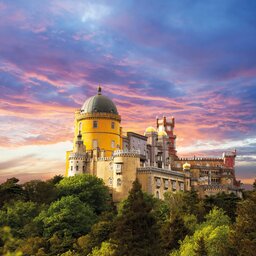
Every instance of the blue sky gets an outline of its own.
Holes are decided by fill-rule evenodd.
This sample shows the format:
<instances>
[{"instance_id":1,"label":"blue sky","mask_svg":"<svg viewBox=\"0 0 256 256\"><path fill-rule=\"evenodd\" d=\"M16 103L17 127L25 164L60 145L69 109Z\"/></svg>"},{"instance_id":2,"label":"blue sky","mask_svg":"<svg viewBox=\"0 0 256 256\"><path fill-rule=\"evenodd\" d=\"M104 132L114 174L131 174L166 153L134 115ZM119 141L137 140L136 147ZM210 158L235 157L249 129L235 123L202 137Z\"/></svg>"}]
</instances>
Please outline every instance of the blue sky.
<instances>
[{"instance_id":1,"label":"blue sky","mask_svg":"<svg viewBox=\"0 0 256 256\"><path fill-rule=\"evenodd\" d=\"M176 117L177 148L179 155L220 156L223 151L237 149L238 153L236 170L237 176L245 182L250 182L255 178L256 166L256 9L256 1L220 1L216 0L208 1L96 1L46 1L25 0L0 1L0 160L0 179L15 175L24 179L38 177L47 177L57 173L64 173L65 151L70 149L73 135L74 110L81 107L86 98L95 94L98 84L102 85L104 94L112 98L122 116L122 125L125 131L133 130L142 134L147 126L155 124L155 116Z\"/></svg>"}]
</instances>

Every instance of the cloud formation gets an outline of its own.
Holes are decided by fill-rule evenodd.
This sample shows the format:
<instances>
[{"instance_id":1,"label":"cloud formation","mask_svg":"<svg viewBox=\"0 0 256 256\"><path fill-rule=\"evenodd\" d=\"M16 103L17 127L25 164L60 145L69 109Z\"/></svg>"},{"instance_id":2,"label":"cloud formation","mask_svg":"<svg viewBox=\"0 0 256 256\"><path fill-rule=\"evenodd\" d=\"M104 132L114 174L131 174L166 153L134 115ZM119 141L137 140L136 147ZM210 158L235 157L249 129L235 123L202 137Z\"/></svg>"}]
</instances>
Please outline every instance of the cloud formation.
<instances>
[{"instance_id":1,"label":"cloud formation","mask_svg":"<svg viewBox=\"0 0 256 256\"><path fill-rule=\"evenodd\" d=\"M17 163L22 157L30 155L27 147L37 145L39 149L49 145L53 151L60 142L72 141L74 110L81 107L86 98L95 94L97 85L102 84L104 93L114 100L122 117L122 124L125 131L131 130L142 133L146 127L155 123L156 116L175 116L178 152L182 154L220 155L222 150L238 148L237 171L239 177L251 181L255 175L255 167L256 145L251 143L256 137L256 64L255 1L224 1L218 0L213 2L197 1L107 1L80 1L62 0L40 2L19 0L6 2L0 0L0 49L0 150L11 153L16 150L16 158L11 159ZM43 165L47 165L53 174L64 162L66 148L57 148L64 156L51 161L46 157L40 160ZM8 171L12 174L24 174L26 168L17 170L10 164ZM50 172L37 166L33 173ZM0 158L0 166L5 166L7 158ZM40 158L40 150L32 158ZM3 168L1 172L6 175Z\"/></svg>"}]
</instances>

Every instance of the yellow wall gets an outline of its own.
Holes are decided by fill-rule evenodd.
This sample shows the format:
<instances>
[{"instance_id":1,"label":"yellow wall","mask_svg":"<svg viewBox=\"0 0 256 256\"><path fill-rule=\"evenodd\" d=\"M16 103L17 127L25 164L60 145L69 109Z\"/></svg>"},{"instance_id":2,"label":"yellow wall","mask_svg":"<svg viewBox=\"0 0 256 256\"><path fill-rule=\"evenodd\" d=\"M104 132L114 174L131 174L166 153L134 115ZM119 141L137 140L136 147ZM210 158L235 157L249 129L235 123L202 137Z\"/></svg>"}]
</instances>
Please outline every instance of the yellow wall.
<instances>
[{"instance_id":1,"label":"yellow wall","mask_svg":"<svg viewBox=\"0 0 256 256\"><path fill-rule=\"evenodd\" d=\"M96 117L94 118L87 118L80 120L76 120L75 123L75 134L74 143L79 130L79 126L81 129L82 139L86 148L86 150L93 150L93 140L97 140L98 144L98 147L102 150L104 149L106 152L105 156L111 156L113 151L121 148L120 124L119 120ZM93 127L93 121L97 121L98 123L98 127L96 128ZM113 121L114 125L114 130L111 125ZM112 141L114 141L114 147L112 147Z\"/></svg>"}]
</instances>

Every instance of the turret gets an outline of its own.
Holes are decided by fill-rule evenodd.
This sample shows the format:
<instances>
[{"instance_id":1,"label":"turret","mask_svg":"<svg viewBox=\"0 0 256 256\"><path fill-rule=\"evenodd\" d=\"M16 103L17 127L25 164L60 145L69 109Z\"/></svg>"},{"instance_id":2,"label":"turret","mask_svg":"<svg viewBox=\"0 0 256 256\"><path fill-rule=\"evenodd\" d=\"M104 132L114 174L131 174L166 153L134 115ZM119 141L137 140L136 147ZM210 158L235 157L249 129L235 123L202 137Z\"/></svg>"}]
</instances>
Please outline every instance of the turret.
<instances>
[{"instance_id":1,"label":"turret","mask_svg":"<svg viewBox=\"0 0 256 256\"><path fill-rule=\"evenodd\" d=\"M169 147L168 145L169 151L169 155L171 159L175 159L177 158L176 143L176 135L174 135L175 120L173 116L169 122L165 116L164 115L162 119L157 118L156 120L157 124L157 128L158 132L163 131L165 131L167 134L169 138Z\"/></svg>"},{"instance_id":2,"label":"turret","mask_svg":"<svg viewBox=\"0 0 256 256\"><path fill-rule=\"evenodd\" d=\"M224 152L223 154L223 158L224 164L226 167L233 168L235 167L235 160L236 154L236 150L232 152Z\"/></svg>"},{"instance_id":3,"label":"turret","mask_svg":"<svg viewBox=\"0 0 256 256\"><path fill-rule=\"evenodd\" d=\"M186 162L187 163L183 164L183 171L185 175L185 190L191 190L191 174L190 170L191 166L190 164Z\"/></svg>"},{"instance_id":4,"label":"turret","mask_svg":"<svg viewBox=\"0 0 256 256\"><path fill-rule=\"evenodd\" d=\"M86 150L86 148L83 142L81 133L79 130L79 135L78 133L77 137L74 147L74 153L84 153Z\"/></svg>"}]
</instances>

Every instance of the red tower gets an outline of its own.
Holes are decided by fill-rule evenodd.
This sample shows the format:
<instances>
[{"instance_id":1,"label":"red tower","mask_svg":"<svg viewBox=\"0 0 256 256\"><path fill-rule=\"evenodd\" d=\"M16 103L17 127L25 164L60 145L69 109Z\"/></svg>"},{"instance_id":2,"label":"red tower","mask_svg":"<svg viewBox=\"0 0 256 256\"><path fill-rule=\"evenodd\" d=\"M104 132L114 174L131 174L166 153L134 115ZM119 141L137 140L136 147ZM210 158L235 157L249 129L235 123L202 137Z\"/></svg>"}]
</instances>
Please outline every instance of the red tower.
<instances>
[{"instance_id":1,"label":"red tower","mask_svg":"<svg viewBox=\"0 0 256 256\"><path fill-rule=\"evenodd\" d=\"M235 165L236 150L232 152L224 152L223 155L224 164L226 167L233 168L234 170Z\"/></svg>"},{"instance_id":2,"label":"red tower","mask_svg":"<svg viewBox=\"0 0 256 256\"><path fill-rule=\"evenodd\" d=\"M156 119L157 125L157 130L160 131L165 131L167 134L169 138L169 154L173 159L177 158L176 143L176 135L174 135L175 120L173 116L169 122L165 116L164 115L162 119Z\"/></svg>"}]
</instances>

